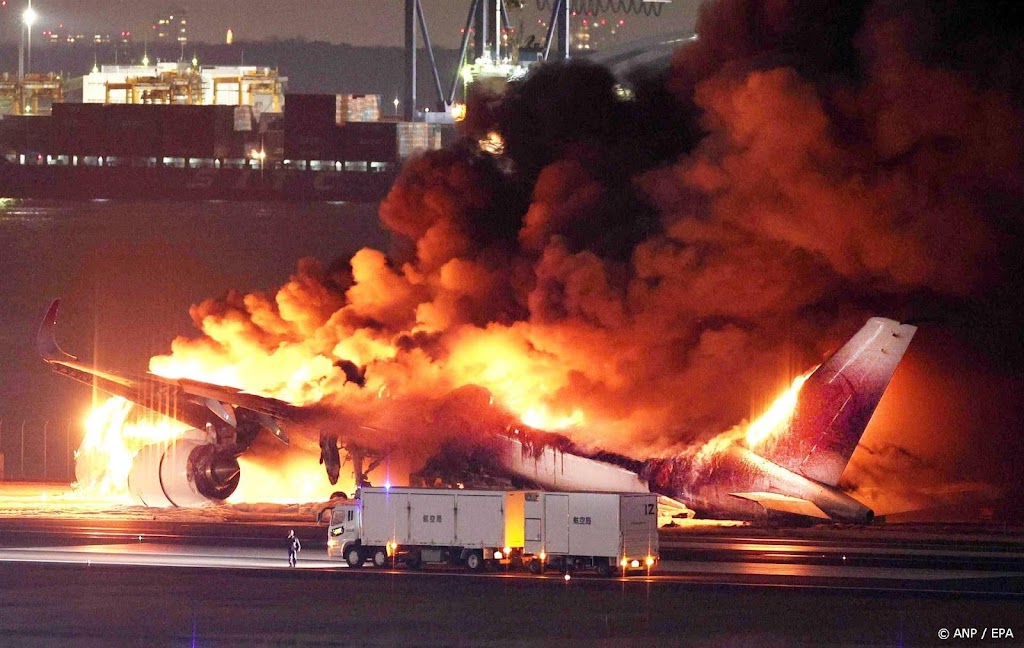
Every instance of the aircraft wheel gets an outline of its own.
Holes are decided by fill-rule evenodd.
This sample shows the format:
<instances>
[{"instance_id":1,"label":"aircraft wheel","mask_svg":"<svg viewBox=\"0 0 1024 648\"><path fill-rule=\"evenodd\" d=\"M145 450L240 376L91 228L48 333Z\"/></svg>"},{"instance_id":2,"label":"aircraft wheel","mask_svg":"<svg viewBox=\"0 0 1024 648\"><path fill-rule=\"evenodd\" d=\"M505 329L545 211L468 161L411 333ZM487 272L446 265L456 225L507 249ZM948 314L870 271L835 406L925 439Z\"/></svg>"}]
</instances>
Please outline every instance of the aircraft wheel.
<instances>
[{"instance_id":1,"label":"aircraft wheel","mask_svg":"<svg viewBox=\"0 0 1024 648\"><path fill-rule=\"evenodd\" d=\"M382 568L387 566L388 560L388 556L385 550L381 548L375 550L373 557L373 563L375 567Z\"/></svg>"},{"instance_id":2,"label":"aircraft wheel","mask_svg":"<svg viewBox=\"0 0 1024 648\"><path fill-rule=\"evenodd\" d=\"M360 547L352 547L347 550L345 558L349 567L358 568L363 566L364 558Z\"/></svg>"}]
</instances>

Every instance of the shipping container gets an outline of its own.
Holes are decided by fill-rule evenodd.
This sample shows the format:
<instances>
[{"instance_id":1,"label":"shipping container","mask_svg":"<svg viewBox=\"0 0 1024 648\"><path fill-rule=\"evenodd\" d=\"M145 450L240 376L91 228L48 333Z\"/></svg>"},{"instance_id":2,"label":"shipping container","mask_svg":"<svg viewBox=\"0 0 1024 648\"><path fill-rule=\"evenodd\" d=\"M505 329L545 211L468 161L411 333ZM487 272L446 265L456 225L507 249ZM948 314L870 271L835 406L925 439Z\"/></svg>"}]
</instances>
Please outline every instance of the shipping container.
<instances>
[{"instance_id":1,"label":"shipping container","mask_svg":"<svg viewBox=\"0 0 1024 648\"><path fill-rule=\"evenodd\" d=\"M299 135L309 135L328 136L337 124L337 100L335 95L327 94L287 94L286 99L286 109L284 113L285 132Z\"/></svg>"},{"instance_id":2,"label":"shipping container","mask_svg":"<svg viewBox=\"0 0 1024 648\"><path fill-rule=\"evenodd\" d=\"M340 125L349 122L375 122L380 120L380 95L372 95L342 94L337 96L336 105L336 123Z\"/></svg>"},{"instance_id":3,"label":"shipping container","mask_svg":"<svg viewBox=\"0 0 1024 648\"><path fill-rule=\"evenodd\" d=\"M394 122L378 122L368 123L352 122L336 127L333 152L335 157L327 158L346 161L385 162L398 161L398 124Z\"/></svg>"}]
</instances>

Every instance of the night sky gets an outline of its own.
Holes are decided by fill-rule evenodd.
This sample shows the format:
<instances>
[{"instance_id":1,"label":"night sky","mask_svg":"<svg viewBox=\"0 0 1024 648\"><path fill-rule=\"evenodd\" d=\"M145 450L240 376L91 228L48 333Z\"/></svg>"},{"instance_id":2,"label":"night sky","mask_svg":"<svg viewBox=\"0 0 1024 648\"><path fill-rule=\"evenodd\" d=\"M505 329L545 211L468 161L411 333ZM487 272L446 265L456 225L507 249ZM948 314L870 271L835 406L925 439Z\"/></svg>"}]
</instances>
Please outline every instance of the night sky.
<instances>
[{"instance_id":1,"label":"night sky","mask_svg":"<svg viewBox=\"0 0 1024 648\"><path fill-rule=\"evenodd\" d=\"M119 0L41 0L32 4L40 14L39 32L53 28L62 23L72 30L112 32L134 31L136 40L143 40L140 30L151 24L166 7L181 6L186 7L191 38L205 42L223 42L226 30L232 28L236 40L255 40L300 38L361 46L400 46L404 37L404 0L208 0L204 2L178 3L167 0L140 0L129 4ZM438 46L457 47L469 7L469 0L423 0L422 4L431 34ZM677 0L665 8L660 18L623 16L628 21L626 34L633 38L663 33L692 30L699 1ZM20 12L22 0L9 0L4 10L3 35L5 39L15 39L17 32L10 24ZM537 18L550 13L537 11L534 0L528 0L525 11L512 13L514 23L521 14L524 23L535 25Z\"/></svg>"}]
</instances>

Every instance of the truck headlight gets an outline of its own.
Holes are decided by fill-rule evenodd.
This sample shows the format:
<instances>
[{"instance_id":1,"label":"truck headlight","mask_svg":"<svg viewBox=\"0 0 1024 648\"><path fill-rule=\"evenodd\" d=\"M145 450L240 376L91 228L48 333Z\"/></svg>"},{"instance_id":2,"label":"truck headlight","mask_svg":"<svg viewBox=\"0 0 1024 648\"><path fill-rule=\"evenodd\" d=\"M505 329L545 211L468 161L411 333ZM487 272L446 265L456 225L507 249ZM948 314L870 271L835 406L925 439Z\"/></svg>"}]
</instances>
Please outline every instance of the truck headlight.
<instances>
[{"instance_id":1,"label":"truck headlight","mask_svg":"<svg viewBox=\"0 0 1024 648\"><path fill-rule=\"evenodd\" d=\"M493 556L495 560L500 560L503 558L503 554L500 550L495 550Z\"/></svg>"}]
</instances>

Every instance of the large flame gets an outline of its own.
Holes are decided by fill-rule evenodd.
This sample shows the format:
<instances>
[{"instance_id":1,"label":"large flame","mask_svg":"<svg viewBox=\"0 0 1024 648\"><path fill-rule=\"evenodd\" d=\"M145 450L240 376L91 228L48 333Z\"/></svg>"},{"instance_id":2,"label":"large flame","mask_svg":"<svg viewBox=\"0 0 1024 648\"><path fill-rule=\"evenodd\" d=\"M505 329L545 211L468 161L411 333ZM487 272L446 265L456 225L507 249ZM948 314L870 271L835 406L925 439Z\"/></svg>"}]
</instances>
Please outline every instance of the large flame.
<instances>
[{"instance_id":1,"label":"large flame","mask_svg":"<svg viewBox=\"0 0 1024 648\"><path fill-rule=\"evenodd\" d=\"M711 438L694 452L695 465L699 467L719 453L725 452L732 445L742 443L753 449L787 430L796 407L800 390L815 368L795 378L787 389L776 397L760 416L751 421L736 426Z\"/></svg>"},{"instance_id":2,"label":"large flame","mask_svg":"<svg viewBox=\"0 0 1024 648\"><path fill-rule=\"evenodd\" d=\"M81 446L75 453L76 492L86 497L123 498L128 496L128 476L136 453L144 446L156 443L168 443L180 437L185 429L184 425L165 417L156 417L130 422L129 417L134 404L123 398L114 396L93 407L84 420L84 436Z\"/></svg>"},{"instance_id":3,"label":"large flame","mask_svg":"<svg viewBox=\"0 0 1024 648\"><path fill-rule=\"evenodd\" d=\"M75 452L76 472L75 492L78 496L93 499L107 499L127 502L129 497L128 477L134 459L139 450L147 445L171 442L181 437L186 429L185 425L170 418L154 415L133 419L133 403L115 395L93 407L84 420L84 437L80 448ZM311 470L309 457L292 455L270 466L252 458L239 457L242 474L238 488L228 499L228 503L272 503L283 504L325 501L338 489L352 489L351 480L332 487L321 471Z\"/></svg>"},{"instance_id":4,"label":"large flame","mask_svg":"<svg viewBox=\"0 0 1024 648\"><path fill-rule=\"evenodd\" d=\"M774 436L787 429L796 406L799 393L802 386L814 369L794 379L794 380L788 389L778 396L763 414L747 425L745 436L747 447L755 448L770 437Z\"/></svg>"}]
</instances>

